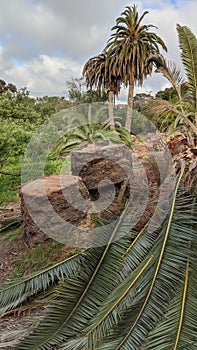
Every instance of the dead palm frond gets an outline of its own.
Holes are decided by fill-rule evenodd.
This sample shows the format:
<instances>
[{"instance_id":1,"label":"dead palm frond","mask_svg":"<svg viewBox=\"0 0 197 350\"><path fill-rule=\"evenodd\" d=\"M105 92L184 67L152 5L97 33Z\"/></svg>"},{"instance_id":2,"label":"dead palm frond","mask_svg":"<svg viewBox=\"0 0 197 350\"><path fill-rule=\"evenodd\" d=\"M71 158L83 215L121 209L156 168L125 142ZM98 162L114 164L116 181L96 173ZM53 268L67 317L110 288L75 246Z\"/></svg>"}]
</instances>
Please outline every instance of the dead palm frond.
<instances>
[{"instance_id":1,"label":"dead palm frond","mask_svg":"<svg viewBox=\"0 0 197 350\"><path fill-rule=\"evenodd\" d=\"M187 129L192 131L194 135L197 135L197 65L197 39L191 31L187 26L181 26L177 23L177 28L179 40L179 44L181 51L181 57L183 65L184 66L187 79L184 83L180 69L176 67L174 63L165 61L167 60L162 55L153 55L148 61L149 64L155 63L156 67L156 72L162 74L171 83L173 87L176 91L178 98L178 103L175 105L169 101L165 102L167 101L157 99L151 103L148 107L153 108L153 113L161 111L160 116L164 112L172 112L183 119L183 123L184 123Z\"/></svg>"}]
</instances>

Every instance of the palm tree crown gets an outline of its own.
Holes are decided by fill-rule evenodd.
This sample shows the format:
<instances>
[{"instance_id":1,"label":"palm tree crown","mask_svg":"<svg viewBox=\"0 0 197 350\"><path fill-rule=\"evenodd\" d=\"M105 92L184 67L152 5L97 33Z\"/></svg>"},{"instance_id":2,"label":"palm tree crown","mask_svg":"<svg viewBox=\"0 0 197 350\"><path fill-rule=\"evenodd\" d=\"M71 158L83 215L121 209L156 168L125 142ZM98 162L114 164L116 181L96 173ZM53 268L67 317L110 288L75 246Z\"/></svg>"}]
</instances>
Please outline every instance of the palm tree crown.
<instances>
[{"instance_id":1,"label":"palm tree crown","mask_svg":"<svg viewBox=\"0 0 197 350\"><path fill-rule=\"evenodd\" d=\"M114 95L118 95L120 88L120 79L113 70L107 70L106 67L107 54L106 53L102 53L89 59L84 66L83 71L83 76L85 76L87 87L93 88L93 86L97 87L100 92L104 89L106 88L108 92L113 90Z\"/></svg>"},{"instance_id":2,"label":"palm tree crown","mask_svg":"<svg viewBox=\"0 0 197 350\"><path fill-rule=\"evenodd\" d=\"M125 127L130 130L131 126L131 120L133 101L134 85L137 81L139 85L142 85L144 78L152 72L152 66L146 64L149 57L154 54L159 53L159 45L163 49L167 51L165 44L161 38L153 32L148 31L151 28L157 28L151 24L147 25L140 25L144 17L149 11L145 11L139 18L136 5L131 7L127 6L124 12L116 20L116 25L112 27L112 31L116 31L111 36L105 49L108 53L109 57L116 57L116 61L118 61L118 72L121 77L123 82L126 87L129 86L128 103L128 114Z\"/></svg>"},{"instance_id":3,"label":"palm tree crown","mask_svg":"<svg viewBox=\"0 0 197 350\"><path fill-rule=\"evenodd\" d=\"M99 91L101 95L103 89L107 89L108 96L109 102L109 116L111 125L114 126L113 110L113 106L114 96L118 94L120 90L121 78L117 71L117 64L114 60L114 57L108 57L106 52L100 54L89 59L84 66L82 75L85 77L87 87L91 89L95 86Z\"/></svg>"}]
</instances>

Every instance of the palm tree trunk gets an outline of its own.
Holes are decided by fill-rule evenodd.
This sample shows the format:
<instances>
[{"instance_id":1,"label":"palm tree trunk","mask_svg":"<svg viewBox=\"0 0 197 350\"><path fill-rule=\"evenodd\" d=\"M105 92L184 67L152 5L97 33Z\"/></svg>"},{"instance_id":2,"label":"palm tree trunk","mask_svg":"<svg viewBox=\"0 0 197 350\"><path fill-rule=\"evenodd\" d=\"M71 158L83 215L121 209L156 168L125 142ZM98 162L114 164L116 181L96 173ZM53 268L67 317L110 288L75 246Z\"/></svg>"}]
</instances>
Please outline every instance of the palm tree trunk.
<instances>
[{"instance_id":1,"label":"palm tree trunk","mask_svg":"<svg viewBox=\"0 0 197 350\"><path fill-rule=\"evenodd\" d=\"M128 106L126 120L125 125L125 129L129 131L130 132L131 132L132 116L133 103L134 87L134 76L132 75L130 80L128 96Z\"/></svg>"},{"instance_id":2,"label":"palm tree trunk","mask_svg":"<svg viewBox=\"0 0 197 350\"><path fill-rule=\"evenodd\" d=\"M114 128L115 125L114 120L114 94L112 90L110 90L108 91L109 107L109 116L110 124L111 128Z\"/></svg>"},{"instance_id":3,"label":"palm tree trunk","mask_svg":"<svg viewBox=\"0 0 197 350\"><path fill-rule=\"evenodd\" d=\"M195 125L197 128L197 112L195 112Z\"/></svg>"}]
</instances>

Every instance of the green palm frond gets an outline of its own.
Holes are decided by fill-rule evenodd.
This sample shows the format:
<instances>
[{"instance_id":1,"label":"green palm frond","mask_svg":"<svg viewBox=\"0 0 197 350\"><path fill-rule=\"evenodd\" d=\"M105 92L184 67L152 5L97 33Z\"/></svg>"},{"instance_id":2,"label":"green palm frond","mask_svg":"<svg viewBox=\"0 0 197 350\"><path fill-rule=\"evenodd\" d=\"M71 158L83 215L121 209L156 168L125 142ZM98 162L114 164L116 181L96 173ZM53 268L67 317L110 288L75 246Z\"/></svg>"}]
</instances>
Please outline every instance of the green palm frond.
<instances>
[{"instance_id":1,"label":"green palm frond","mask_svg":"<svg viewBox=\"0 0 197 350\"><path fill-rule=\"evenodd\" d=\"M95 138L99 140L99 139L103 139L108 140L114 143L122 143L126 145L131 148L132 146L131 137L129 132L125 129L117 126L115 129L111 129L107 128L106 130L101 130L101 132L96 132L95 134Z\"/></svg>"},{"instance_id":2,"label":"green palm frond","mask_svg":"<svg viewBox=\"0 0 197 350\"><path fill-rule=\"evenodd\" d=\"M197 288L196 273L197 273L195 264L190 260L189 259L185 265L185 273L183 283L176 292L175 296L170 302L167 309L167 312L165 313L163 318L150 333L147 340L147 349L156 350L165 350L170 349L172 346L174 350L183 349L195 349L197 342L197 318L196 314L197 300Z\"/></svg>"},{"instance_id":3,"label":"green palm frond","mask_svg":"<svg viewBox=\"0 0 197 350\"><path fill-rule=\"evenodd\" d=\"M101 343L98 349L114 349L137 349L144 344L146 338L149 332L159 320L166 311L168 307L168 303L176 294L177 288L181 288L184 275L184 271L187 264L187 260L191 255L191 251L190 246L191 240L195 240L196 232L196 220L194 212L191 217L192 210L191 203L191 198L184 199L185 203L184 212L181 213L183 198L179 197L177 192L175 192L171 208L167 219L157 240L153 246L150 254L154 254L155 260L150 269L146 275L146 284L143 288L146 292L145 298L139 300L139 296L136 304L134 298L132 303L123 315L119 315L120 319L117 323L116 327L108 330L109 335ZM188 228L186 222L190 222L191 221L192 229ZM192 327L195 328L195 323L190 319ZM169 324L168 332L171 334L171 329Z\"/></svg>"},{"instance_id":4,"label":"green palm frond","mask_svg":"<svg viewBox=\"0 0 197 350\"><path fill-rule=\"evenodd\" d=\"M39 293L46 290L53 285L66 278L73 275L77 274L80 269L81 264L84 259L82 255L76 254L43 270L26 277L21 278L15 281L13 281L0 285L0 314L2 314L9 310L14 309L23 303L31 297L35 296Z\"/></svg>"},{"instance_id":5,"label":"green palm frond","mask_svg":"<svg viewBox=\"0 0 197 350\"><path fill-rule=\"evenodd\" d=\"M75 346L83 342L85 348L86 343L87 349L91 349L88 344L92 338L96 347L107 333L112 325L115 325L120 316L128 307L133 301L134 305L138 299L142 300L145 296L146 290L142 287L146 281L147 267L153 258L152 267L155 263L155 259L151 255L146 258L159 232L153 232L151 227L155 225L153 222L151 225L146 225L139 233L135 231L131 231L130 235L132 243L130 244L122 257L122 267L119 273L117 286L105 301L99 309L97 314L90 320L87 328L82 331L82 335L78 338L78 342L74 342ZM62 349L73 349L73 340L70 340L63 345ZM142 289L141 293L138 292ZM166 209L166 202L165 207Z\"/></svg>"},{"instance_id":6,"label":"green palm frond","mask_svg":"<svg viewBox=\"0 0 197 350\"><path fill-rule=\"evenodd\" d=\"M89 320L96 314L98 308L112 291L117 284L117 277L122 264L122 257L128 248L130 239L125 235L128 233L131 222L131 218L125 217L127 206L121 216L114 224L111 233L103 229L103 235L106 242L106 233L109 238L106 246L91 249L85 253L87 264L83 269L81 268L79 277L73 278L68 278L59 290L57 299L44 321L40 325L33 334L28 337L20 344L20 349L35 349L45 349L48 347L57 345L71 336L75 337L86 325ZM113 240L123 235L123 238L113 243Z\"/></svg>"},{"instance_id":7,"label":"green palm frond","mask_svg":"<svg viewBox=\"0 0 197 350\"><path fill-rule=\"evenodd\" d=\"M89 143L98 142L104 140L115 143L122 143L126 145L131 148L132 144L130 134L128 131L121 127L116 126L113 130L112 128L111 130L108 119L103 123L93 123L79 126L76 128L70 131L58 141L51 152L51 157L60 157L68 155L71 151L84 145L84 143Z\"/></svg>"},{"instance_id":8,"label":"green palm frond","mask_svg":"<svg viewBox=\"0 0 197 350\"><path fill-rule=\"evenodd\" d=\"M150 265L152 269L155 264L155 258L149 253L158 235L158 232L153 232L151 227L154 227L155 223L149 223L138 233L134 231L131 231L132 243L130 244L123 257L123 264L118 277L118 285L109 296L101 307L96 315L90 320L89 325L86 330L82 332L82 336L79 340L83 340L84 344L86 338L86 345L89 344L90 339L92 338L96 347L107 334L112 326L115 326L121 315L127 309L130 304L136 305L136 302L145 298L147 287L147 282L145 277L148 273L149 269L146 268ZM69 347L72 342L68 341L65 346L69 349ZM166 203L163 205L167 208Z\"/></svg>"},{"instance_id":9,"label":"green palm frond","mask_svg":"<svg viewBox=\"0 0 197 350\"><path fill-rule=\"evenodd\" d=\"M146 271L147 267L150 263L152 257L144 260L136 270L132 273L119 285L115 289L109 296L102 306L99 311L90 321L86 329L82 331L82 336L75 341L76 350L80 345L82 341L83 343L84 349L93 349L95 347L97 348L98 345L113 324L116 323L120 316L120 309L122 313L126 309L133 298L135 293L132 289L140 278L145 276ZM61 345L61 349L65 349L70 350L73 348L73 339ZM93 341L94 347L92 348L89 345L92 339ZM136 287L136 293L139 291Z\"/></svg>"},{"instance_id":10,"label":"green palm frond","mask_svg":"<svg viewBox=\"0 0 197 350\"><path fill-rule=\"evenodd\" d=\"M177 28L179 40L179 45L181 49L181 54L182 62L187 73L188 87L193 102L195 107L195 111L197 111L197 39L195 36L187 26L183 26L177 25Z\"/></svg>"}]
</instances>

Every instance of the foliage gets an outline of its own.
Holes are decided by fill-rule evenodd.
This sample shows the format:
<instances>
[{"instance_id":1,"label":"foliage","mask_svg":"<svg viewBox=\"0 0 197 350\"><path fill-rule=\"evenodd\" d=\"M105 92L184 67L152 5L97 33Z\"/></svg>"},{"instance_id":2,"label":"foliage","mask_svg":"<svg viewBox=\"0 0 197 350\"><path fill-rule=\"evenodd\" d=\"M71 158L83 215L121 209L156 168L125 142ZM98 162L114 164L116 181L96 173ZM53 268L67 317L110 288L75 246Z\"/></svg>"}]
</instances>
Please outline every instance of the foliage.
<instances>
[{"instance_id":1,"label":"foliage","mask_svg":"<svg viewBox=\"0 0 197 350\"><path fill-rule=\"evenodd\" d=\"M107 95L105 91L104 90L102 94L100 94L98 90L94 90L90 89L91 90L84 91L84 88L85 84L82 78L78 79L77 78L73 78L69 81L67 81L68 90L68 94L69 100L75 104L91 103L98 102L103 102L107 101Z\"/></svg>"},{"instance_id":2,"label":"foliage","mask_svg":"<svg viewBox=\"0 0 197 350\"><path fill-rule=\"evenodd\" d=\"M22 156L25 152L26 146L33 134L34 128L35 130L35 125L27 121L23 121L22 119L17 120L17 119L9 117L6 118L0 117L0 127L1 131L0 136L0 152L1 156L0 161L0 171L5 172L12 174L20 174L21 164L22 160ZM18 190L17 188L20 184L20 176L12 176L0 174L0 203L2 203L13 200L17 197Z\"/></svg>"},{"instance_id":3,"label":"foliage","mask_svg":"<svg viewBox=\"0 0 197 350\"><path fill-rule=\"evenodd\" d=\"M34 99L29 97L29 93L26 89L22 89L14 93L8 91L0 95L0 127L1 131L0 138L0 148L1 156L0 165L2 166L6 161L12 157L15 158L24 154L27 144L38 126L51 115L67 106L67 102L59 97L46 97Z\"/></svg>"},{"instance_id":4,"label":"foliage","mask_svg":"<svg viewBox=\"0 0 197 350\"><path fill-rule=\"evenodd\" d=\"M20 174L21 168L22 156L24 155L27 146L37 128L54 114L70 106L70 103L63 98L57 97L56 96L52 97L45 96L41 98L32 98L26 88L12 91L6 88L0 95L0 127L1 131L0 136L0 171L9 173L8 175L0 174L0 204L15 199L18 193L18 188L20 184L20 177L12 176L12 174ZM58 171L62 163L60 160L48 159L46 163L45 172L48 175Z\"/></svg>"},{"instance_id":5,"label":"foliage","mask_svg":"<svg viewBox=\"0 0 197 350\"><path fill-rule=\"evenodd\" d=\"M22 120L21 121L15 120L9 117L4 120L4 119L0 117L0 129L1 127L0 142L1 160L1 164L6 161L7 157L16 157L21 155L24 153L26 146L32 135L35 128L35 125L32 124Z\"/></svg>"},{"instance_id":6,"label":"foliage","mask_svg":"<svg viewBox=\"0 0 197 350\"><path fill-rule=\"evenodd\" d=\"M9 176L4 174L0 174L0 204L4 204L12 201L18 198L19 186L20 188L21 181L20 176ZM10 160L10 158L6 160L6 165L3 166L0 171L2 170L11 174L20 174L21 166L21 161L22 161L21 157L12 157Z\"/></svg>"},{"instance_id":7,"label":"foliage","mask_svg":"<svg viewBox=\"0 0 197 350\"><path fill-rule=\"evenodd\" d=\"M132 131L135 136L140 136L140 134L144 134L153 132L154 133L156 129L154 124L150 121L146 115L146 113L145 115L142 108L142 112L137 109L133 109L132 118ZM119 124L123 124L124 125L126 119L127 107L120 107L122 108L117 108L115 111L115 123L119 125ZM126 129L123 130L128 133L126 130Z\"/></svg>"},{"instance_id":8,"label":"foliage","mask_svg":"<svg viewBox=\"0 0 197 350\"><path fill-rule=\"evenodd\" d=\"M16 86L14 84L10 83L6 84L6 82L4 80L0 79L0 94L4 93L6 91L16 92L17 90Z\"/></svg>"},{"instance_id":9,"label":"foliage","mask_svg":"<svg viewBox=\"0 0 197 350\"><path fill-rule=\"evenodd\" d=\"M77 253L69 257L64 260L47 267L38 272L38 271L24 277L19 278L4 284L0 287L0 313L3 314L8 311L21 305L24 301L28 301L29 297L34 296L36 297L39 292L44 292L53 285L66 278L71 275L77 274L80 264L83 260L83 256L79 256ZM33 252L30 252L27 258L28 263L34 264L35 263L38 267L38 262L31 258L35 255L39 254L44 247L39 246L38 248L36 247ZM22 271L17 269L16 269L15 274ZM54 245L59 246L55 241L52 246L53 248ZM42 257L46 252L42 253ZM24 264L22 268L25 268ZM48 252L49 254L50 246Z\"/></svg>"},{"instance_id":10,"label":"foliage","mask_svg":"<svg viewBox=\"0 0 197 350\"><path fill-rule=\"evenodd\" d=\"M70 107L70 102L64 99L64 97L52 96L45 96L41 97L38 97L36 98L34 107L36 112L41 120L46 120L46 119L54 114L55 114L62 110Z\"/></svg>"},{"instance_id":11,"label":"foliage","mask_svg":"<svg viewBox=\"0 0 197 350\"><path fill-rule=\"evenodd\" d=\"M130 133L123 128L117 125L115 129L111 129L108 122L104 123L93 123L79 126L67 132L57 143L53 149L51 153L52 158L55 157L64 157L70 153L74 149L86 146L89 144L95 144L95 148L100 141L104 141L118 143L123 143L130 147L132 146L130 135Z\"/></svg>"},{"instance_id":12,"label":"foliage","mask_svg":"<svg viewBox=\"0 0 197 350\"><path fill-rule=\"evenodd\" d=\"M34 121L34 123L39 116L34 109L34 105L35 103L34 99L29 97L29 93L25 88L14 92L14 93L9 91L5 92L0 95L0 114L1 118L5 119L9 118L25 120Z\"/></svg>"},{"instance_id":13,"label":"foliage","mask_svg":"<svg viewBox=\"0 0 197 350\"><path fill-rule=\"evenodd\" d=\"M164 100L170 101L175 104L178 100L178 97L176 91L173 87L169 87L171 88L167 88L164 90L158 91L155 96L158 98L160 98Z\"/></svg>"}]
</instances>

